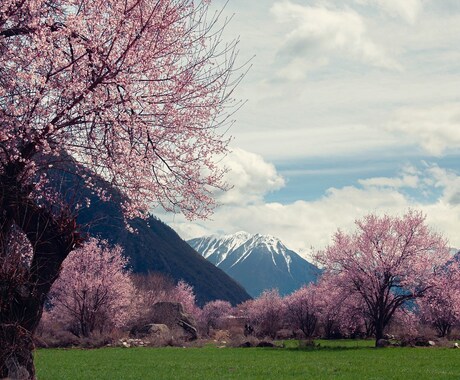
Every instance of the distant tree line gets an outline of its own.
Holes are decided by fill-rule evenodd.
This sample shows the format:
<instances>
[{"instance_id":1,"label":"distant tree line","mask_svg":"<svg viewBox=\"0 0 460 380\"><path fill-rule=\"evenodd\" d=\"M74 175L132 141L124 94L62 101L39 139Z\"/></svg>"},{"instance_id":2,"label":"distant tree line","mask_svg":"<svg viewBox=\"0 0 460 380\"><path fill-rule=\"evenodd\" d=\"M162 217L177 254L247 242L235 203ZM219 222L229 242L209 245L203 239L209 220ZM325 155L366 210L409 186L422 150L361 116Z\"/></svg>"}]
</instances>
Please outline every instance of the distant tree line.
<instances>
[{"instance_id":1,"label":"distant tree line","mask_svg":"<svg viewBox=\"0 0 460 380\"><path fill-rule=\"evenodd\" d=\"M377 343L389 331L396 331L401 338L419 335L423 328L430 327L441 337L449 336L453 328L460 324L460 268L458 262L449 253L445 239L428 228L423 213L410 211L402 217L378 216L371 214L356 222L357 230L352 233L337 232L331 245L316 254L316 259L325 269L317 284L309 284L282 298L276 290L267 290L257 298L233 307L229 302L218 300L207 303L201 308L196 305L193 287L182 281L176 284L169 278L161 274L137 275L130 273L127 262L120 247L110 247L107 242L92 239L71 254L64 264L60 277L52 287L44 321L77 336L88 337L95 333L110 333L117 329L122 329L140 321L149 321L153 304L164 301L183 303L184 310L196 320L202 336L209 336L214 331L227 328L230 320L238 320L250 327L250 332L259 337L276 338L281 331L290 332L290 336L309 338L320 336L327 338L354 337L374 337Z\"/></svg>"}]
</instances>

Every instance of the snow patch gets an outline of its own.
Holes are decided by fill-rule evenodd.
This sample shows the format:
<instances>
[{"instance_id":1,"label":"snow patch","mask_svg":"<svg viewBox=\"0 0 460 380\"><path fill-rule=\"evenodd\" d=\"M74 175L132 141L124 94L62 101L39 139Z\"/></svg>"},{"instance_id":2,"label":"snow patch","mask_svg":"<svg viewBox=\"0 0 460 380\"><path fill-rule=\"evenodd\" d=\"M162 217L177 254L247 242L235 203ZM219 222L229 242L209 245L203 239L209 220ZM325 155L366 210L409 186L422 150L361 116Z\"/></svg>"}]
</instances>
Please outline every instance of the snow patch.
<instances>
[{"instance_id":1,"label":"snow patch","mask_svg":"<svg viewBox=\"0 0 460 380\"><path fill-rule=\"evenodd\" d=\"M212 258L218 267L222 262L228 259L232 261L231 267L232 267L246 260L251 255L252 251L256 249L265 251L267 255L270 255L274 266L278 266L277 260L275 256L282 256L287 268L290 274L292 261L291 254L288 250L278 238L268 235L257 234L253 235L243 231L236 232L238 233L227 235L214 235L194 240L193 248L194 248L207 259Z\"/></svg>"}]
</instances>

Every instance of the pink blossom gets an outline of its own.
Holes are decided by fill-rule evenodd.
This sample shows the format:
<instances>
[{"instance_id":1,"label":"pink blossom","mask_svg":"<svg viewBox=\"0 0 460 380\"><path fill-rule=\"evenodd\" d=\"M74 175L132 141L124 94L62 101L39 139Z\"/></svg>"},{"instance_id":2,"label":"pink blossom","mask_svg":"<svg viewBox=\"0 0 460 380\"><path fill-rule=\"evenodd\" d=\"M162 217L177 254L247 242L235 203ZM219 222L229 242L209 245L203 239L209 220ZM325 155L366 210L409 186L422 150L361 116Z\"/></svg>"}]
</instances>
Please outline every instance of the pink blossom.
<instances>
[{"instance_id":1,"label":"pink blossom","mask_svg":"<svg viewBox=\"0 0 460 380\"><path fill-rule=\"evenodd\" d=\"M311 337L315 332L319 316L319 296L316 285L311 284L301 288L284 298L285 307L286 313L285 318L291 328L294 330L300 329L304 333L306 337Z\"/></svg>"},{"instance_id":2,"label":"pink blossom","mask_svg":"<svg viewBox=\"0 0 460 380\"><path fill-rule=\"evenodd\" d=\"M221 322L223 318L227 317L230 315L233 308L229 302L220 300L214 300L216 301L211 301L205 304L200 314L199 321L205 328L208 335L211 327L215 329L219 327L219 323Z\"/></svg>"},{"instance_id":3,"label":"pink blossom","mask_svg":"<svg viewBox=\"0 0 460 380\"><path fill-rule=\"evenodd\" d=\"M425 223L425 216L420 212L411 210L401 218L386 216L381 217L371 214L356 222L357 232L349 235L339 231L335 234L333 244L324 251L318 253L317 258L325 267L327 275L335 276L333 280L338 288L343 292L355 295L362 306L362 317L371 323L377 340L383 337L384 330L391 320L395 312L408 301L422 296L432 287L436 280L436 275L448 260L448 250L444 238L438 234L431 231Z\"/></svg>"},{"instance_id":4,"label":"pink blossom","mask_svg":"<svg viewBox=\"0 0 460 380\"><path fill-rule=\"evenodd\" d=\"M436 330L440 337L448 336L453 326L457 325L460 321L460 269L457 261L453 261L439 272L432 287L428 290L423 298L418 299L417 304L419 308L420 317L423 322L431 324Z\"/></svg>"},{"instance_id":5,"label":"pink blossom","mask_svg":"<svg viewBox=\"0 0 460 380\"><path fill-rule=\"evenodd\" d=\"M265 291L256 299L247 301L240 305L243 314L255 330L256 334L262 337L267 336L274 338L277 332L281 327L284 313L284 306L281 298L277 290L275 289Z\"/></svg>"},{"instance_id":6,"label":"pink blossom","mask_svg":"<svg viewBox=\"0 0 460 380\"><path fill-rule=\"evenodd\" d=\"M92 238L81 248L74 251L69 255L62 268L60 276L53 286L50 293L52 308L49 317L62 323L66 329L78 336L88 336L95 330L101 331L109 330L114 327L121 327L128 321L132 312L132 300L134 293L134 289L129 272L126 268L128 263L127 259L122 256L122 249L118 246L110 248L106 242Z\"/></svg>"}]
</instances>

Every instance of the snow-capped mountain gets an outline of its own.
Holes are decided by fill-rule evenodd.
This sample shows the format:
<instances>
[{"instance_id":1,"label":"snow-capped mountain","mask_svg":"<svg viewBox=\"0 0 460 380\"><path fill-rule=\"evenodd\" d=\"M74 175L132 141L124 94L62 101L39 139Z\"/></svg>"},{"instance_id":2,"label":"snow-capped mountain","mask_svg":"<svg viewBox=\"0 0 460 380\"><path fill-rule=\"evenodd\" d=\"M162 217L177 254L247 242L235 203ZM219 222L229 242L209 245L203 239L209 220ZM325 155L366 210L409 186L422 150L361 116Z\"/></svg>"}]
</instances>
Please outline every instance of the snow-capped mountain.
<instances>
[{"instance_id":1,"label":"snow-capped mountain","mask_svg":"<svg viewBox=\"0 0 460 380\"><path fill-rule=\"evenodd\" d=\"M244 287L251 296L256 297L265 290L277 288L282 295L288 294L306 284L316 280L321 271L315 266L288 248L278 239L269 235L251 234L244 232L239 232L233 235L201 237L187 241L196 251L236 280Z\"/></svg>"}]
</instances>

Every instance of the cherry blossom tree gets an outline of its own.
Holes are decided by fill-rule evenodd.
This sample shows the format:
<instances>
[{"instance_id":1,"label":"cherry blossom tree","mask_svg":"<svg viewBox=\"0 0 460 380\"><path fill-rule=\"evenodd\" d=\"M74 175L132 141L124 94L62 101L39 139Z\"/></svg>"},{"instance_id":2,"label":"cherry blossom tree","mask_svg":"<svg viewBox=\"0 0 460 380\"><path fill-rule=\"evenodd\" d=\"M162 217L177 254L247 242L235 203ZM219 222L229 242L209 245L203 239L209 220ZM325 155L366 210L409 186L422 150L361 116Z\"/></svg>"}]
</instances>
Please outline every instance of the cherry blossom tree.
<instances>
[{"instance_id":1,"label":"cherry blossom tree","mask_svg":"<svg viewBox=\"0 0 460 380\"><path fill-rule=\"evenodd\" d=\"M193 316L195 319L199 317L200 312L199 308L196 304L196 298L193 287L186 282L182 280L177 283L177 284L170 295L168 297L168 301L181 303L184 309L184 311Z\"/></svg>"},{"instance_id":2,"label":"cherry blossom tree","mask_svg":"<svg viewBox=\"0 0 460 380\"><path fill-rule=\"evenodd\" d=\"M312 284L301 288L284 298L286 314L286 320L291 328L295 330L300 329L307 338L311 337L315 332L319 318L318 297L316 286Z\"/></svg>"},{"instance_id":3,"label":"cherry blossom tree","mask_svg":"<svg viewBox=\"0 0 460 380\"><path fill-rule=\"evenodd\" d=\"M317 255L318 261L324 265L326 273L336 275L337 286L347 292L356 294L363 303L363 317L372 323L375 334L376 342L383 337L384 331L396 311L409 301L424 295L434 284L435 276L448 260L448 250L444 238L438 234L431 231L425 223L425 216L420 212L411 210L402 217L378 216L371 214L356 222L357 232L349 234L339 231L335 234L333 244Z\"/></svg>"},{"instance_id":4,"label":"cherry blossom tree","mask_svg":"<svg viewBox=\"0 0 460 380\"><path fill-rule=\"evenodd\" d=\"M460 322L460 271L459 264L454 261L449 264L441 271L437 277L433 287L428 290L424 297L417 300L420 316L422 321L433 326L440 337L444 337L449 335L453 326Z\"/></svg>"},{"instance_id":5,"label":"cherry blossom tree","mask_svg":"<svg viewBox=\"0 0 460 380\"><path fill-rule=\"evenodd\" d=\"M413 304L401 308L396 311L389 326L390 333L393 335L404 344L415 340L419 337L421 333L420 328L420 316L414 308ZM417 303L421 299L424 297L417 299Z\"/></svg>"},{"instance_id":6,"label":"cherry blossom tree","mask_svg":"<svg viewBox=\"0 0 460 380\"><path fill-rule=\"evenodd\" d=\"M277 290L265 290L258 298L244 302L241 306L243 310L243 313L249 321L250 325L254 328L256 334L261 337L268 336L272 338L275 338L277 331L281 328L284 311L284 306L281 298Z\"/></svg>"},{"instance_id":7,"label":"cherry blossom tree","mask_svg":"<svg viewBox=\"0 0 460 380\"><path fill-rule=\"evenodd\" d=\"M217 18L207 16L209 1L173 0L129 0L125 1L97 0L3 0L0 6L0 257L6 257L12 234L17 228L25 235L32 250L32 259L24 284L14 287L8 278L0 278L2 292L10 289L14 301L0 310L0 377L35 377L31 351L32 335L38 324L47 294L58 274L63 261L72 250L82 244L74 211L49 174L66 168L62 160L77 162L75 176L104 198L95 178L96 173L125 194L124 208L127 218L141 214L149 207L160 205L167 210L181 211L189 217L206 217L214 205L212 191L214 187L223 188L222 172L215 163L214 156L225 154L228 140L223 136L235 106L230 94L241 76L234 75L235 43L223 44Z\"/></svg>"},{"instance_id":8,"label":"cherry blossom tree","mask_svg":"<svg viewBox=\"0 0 460 380\"><path fill-rule=\"evenodd\" d=\"M131 323L135 325L148 324L156 314L152 306L160 302L174 302L181 303L185 312L189 314L196 320L200 317L201 311L196 302L196 297L192 286L182 280L175 284L173 279L161 273L150 273L146 275L137 275L133 276L134 281L136 298L134 306L137 310L133 317Z\"/></svg>"},{"instance_id":9,"label":"cherry blossom tree","mask_svg":"<svg viewBox=\"0 0 460 380\"><path fill-rule=\"evenodd\" d=\"M151 308L157 302L169 301L174 291L175 287L174 280L166 275L158 272L154 272L146 274L133 274L132 276L135 289L135 297L136 301L135 304L136 312L133 316L132 324L150 323L152 313Z\"/></svg>"},{"instance_id":10,"label":"cherry blossom tree","mask_svg":"<svg viewBox=\"0 0 460 380\"><path fill-rule=\"evenodd\" d=\"M324 336L329 339L339 337L354 336L363 332L366 336L370 336L370 330L373 328L363 316L363 305L361 300L355 293L348 291L342 287L337 275L323 274L315 288L317 301L318 315L318 321L323 331Z\"/></svg>"},{"instance_id":11,"label":"cherry blossom tree","mask_svg":"<svg viewBox=\"0 0 460 380\"><path fill-rule=\"evenodd\" d=\"M214 300L216 301L211 301L204 305L200 314L199 321L204 328L208 336L211 328L216 329L223 318L229 316L233 308L231 304L227 301L219 300Z\"/></svg>"},{"instance_id":12,"label":"cherry blossom tree","mask_svg":"<svg viewBox=\"0 0 460 380\"><path fill-rule=\"evenodd\" d=\"M132 310L132 301L134 293L134 287L127 268L128 262L119 246L110 247L106 241L99 241L92 237L80 248L72 252L64 262L58 279L53 285L50 292L50 300L52 307L50 314L51 319L59 322L69 331L79 337L88 337L95 331L102 333L116 327L121 327L129 320Z\"/></svg>"}]
</instances>

